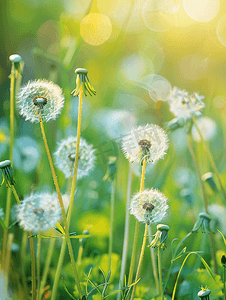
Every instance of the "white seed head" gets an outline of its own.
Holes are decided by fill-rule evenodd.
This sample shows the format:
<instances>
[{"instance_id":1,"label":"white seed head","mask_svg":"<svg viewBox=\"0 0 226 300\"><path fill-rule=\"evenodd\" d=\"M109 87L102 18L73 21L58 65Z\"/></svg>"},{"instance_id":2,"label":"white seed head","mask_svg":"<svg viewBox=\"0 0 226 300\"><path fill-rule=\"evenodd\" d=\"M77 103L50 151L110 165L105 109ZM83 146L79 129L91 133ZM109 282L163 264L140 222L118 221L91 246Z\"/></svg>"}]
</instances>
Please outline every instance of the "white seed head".
<instances>
[{"instance_id":1,"label":"white seed head","mask_svg":"<svg viewBox=\"0 0 226 300\"><path fill-rule=\"evenodd\" d=\"M19 112L25 119L36 123L40 121L40 114L42 119L47 122L52 119L56 119L61 112L64 105L64 96L62 93L62 89L57 85L50 81L44 80L46 79L40 80L35 81L29 81L28 84L22 87L17 95L18 100L17 104Z\"/></svg>"},{"instance_id":2,"label":"white seed head","mask_svg":"<svg viewBox=\"0 0 226 300\"><path fill-rule=\"evenodd\" d=\"M63 172L66 178L73 177L76 148L77 137L70 136L68 139L63 140L59 143L57 151L54 153L56 162L56 166ZM80 179L88 175L90 171L94 168L96 157L94 154L95 150L92 145L88 144L83 138L80 138L79 155L78 164L77 179Z\"/></svg>"},{"instance_id":3,"label":"white seed head","mask_svg":"<svg viewBox=\"0 0 226 300\"><path fill-rule=\"evenodd\" d=\"M139 192L133 196L130 205L130 213L134 215L138 221L143 222L148 224L153 223L157 223L161 221L166 214L166 212L168 208L167 199L164 194L157 190L158 189L153 189L153 188L149 190L147 189L141 192Z\"/></svg>"},{"instance_id":4,"label":"white seed head","mask_svg":"<svg viewBox=\"0 0 226 300\"><path fill-rule=\"evenodd\" d=\"M216 135L217 131L217 126L215 122L211 119L207 117L202 117L197 120L197 124L200 131L204 139L204 140L208 141L210 140ZM195 126L193 124L192 131L192 135L194 140L198 142L201 142L201 139L199 134Z\"/></svg>"},{"instance_id":5,"label":"white seed head","mask_svg":"<svg viewBox=\"0 0 226 300\"><path fill-rule=\"evenodd\" d=\"M171 91L167 100L169 105L170 105L170 111L178 118L190 119L193 116L197 116L201 115L200 109L201 111L205 106L205 104L201 101L206 97L202 96L201 96L196 93L190 95L189 96L187 91L178 89L177 87L174 87Z\"/></svg>"},{"instance_id":6,"label":"white seed head","mask_svg":"<svg viewBox=\"0 0 226 300\"><path fill-rule=\"evenodd\" d=\"M122 149L127 159L131 162L137 162L141 163L145 159L147 163L152 162L154 163L163 158L168 148L168 139L167 135L163 129L157 125L152 124L148 124L145 126L140 126L136 129L132 129L131 133L125 136L122 141Z\"/></svg>"},{"instance_id":7,"label":"white seed head","mask_svg":"<svg viewBox=\"0 0 226 300\"><path fill-rule=\"evenodd\" d=\"M28 230L33 233L37 233L40 231L47 231L57 223L62 217L61 210L58 198L57 199L56 194L43 193L41 194L33 194L29 197L25 198L21 203L21 204L17 206L17 220L19 221L19 225L23 227L25 231Z\"/></svg>"}]
</instances>

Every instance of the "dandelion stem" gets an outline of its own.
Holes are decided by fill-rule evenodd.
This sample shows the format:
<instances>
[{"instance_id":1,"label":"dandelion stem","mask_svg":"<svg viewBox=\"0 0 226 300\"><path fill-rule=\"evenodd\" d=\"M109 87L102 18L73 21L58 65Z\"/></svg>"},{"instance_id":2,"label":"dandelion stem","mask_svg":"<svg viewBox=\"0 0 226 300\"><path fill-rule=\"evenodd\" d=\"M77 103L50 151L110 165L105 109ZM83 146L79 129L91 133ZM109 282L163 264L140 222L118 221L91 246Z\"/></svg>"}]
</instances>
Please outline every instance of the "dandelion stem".
<instances>
[{"instance_id":1,"label":"dandelion stem","mask_svg":"<svg viewBox=\"0 0 226 300\"><path fill-rule=\"evenodd\" d=\"M50 264L52 257L53 252L55 243L55 238L51 238L50 241L47 254L47 257L45 261L44 269L40 285L40 289L39 298L41 299L46 282L47 277L49 270ZM51 237L53 234L54 230L52 227L51 232Z\"/></svg>"},{"instance_id":2,"label":"dandelion stem","mask_svg":"<svg viewBox=\"0 0 226 300\"><path fill-rule=\"evenodd\" d=\"M201 187L203 199L205 211L208 215L208 206L207 201L204 184L201 178L201 171L192 145L192 138L190 133L188 133L188 144L191 155L197 171L199 180ZM217 265L216 256L214 244L213 235L212 231L210 231L210 237L212 256L214 264L214 271L217 275L218 270Z\"/></svg>"},{"instance_id":3,"label":"dandelion stem","mask_svg":"<svg viewBox=\"0 0 226 300\"><path fill-rule=\"evenodd\" d=\"M159 246L158 249L158 262L159 278L160 286L161 296L161 300L164 300L164 295L162 281L162 274L161 259L161 250Z\"/></svg>"},{"instance_id":4,"label":"dandelion stem","mask_svg":"<svg viewBox=\"0 0 226 300\"><path fill-rule=\"evenodd\" d=\"M122 258L120 276L119 285L119 290L123 287L125 270L126 268L126 264L128 248L129 236L129 208L131 192L132 178L132 165L129 161L128 181L127 188L126 211L125 220L124 238L123 245L123 247ZM121 293L118 293L117 298L117 300L120 300L121 298Z\"/></svg>"},{"instance_id":5,"label":"dandelion stem","mask_svg":"<svg viewBox=\"0 0 226 300\"><path fill-rule=\"evenodd\" d=\"M71 261L73 271L75 280L79 293L80 297L82 297L82 292L79 279L75 261L73 253L73 251L69 234L69 230L66 216L65 212L62 198L57 178L53 164L45 133L42 119L40 117L40 125L43 138L48 158L51 170L59 201L64 222L65 232L65 236L68 246L69 253ZM69 206L69 210L70 212L70 208Z\"/></svg>"},{"instance_id":6,"label":"dandelion stem","mask_svg":"<svg viewBox=\"0 0 226 300\"><path fill-rule=\"evenodd\" d=\"M26 276L25 268L26 260L26 255L27 239L27 232L25 231L23 231L23 233L21 245L21 263L22 277L23 289L24 293L26 296L25 298L29 297L28 296L28 290Z\"/></svg>"},{"instance_id":7,"label":"dandelion stem","mask_svg":"<svg viewBox=\"0 0 226 300\"><path fill-rule=\"evenodd\" d=\"M157 266L155 257L154 248L152 247L150 247L150 251L152 263L152 267L153 273L154 278L157 291L158 295L160 293L159 284L158 274L157 270ZM151 230L151 226L148 227L149 242L151 243L152 239L151 238L152 233Z\"/></svg>"},{"instance_id":8,"label":"dandelion stem","mask_svg":"<svg viewBox=\"0 0 226 300\"><path fill-rule=\"evenodd\" d=\"M136 222L134 236L133 246L131 260L129 273L128 284L129 286L132 283L133 277L134 266L135 264L136 250L138 234L139 226L139 222L137 219ZM146 165L146 161L144 158L143 162L142 171L140 187L140 191L143 191L144 189L145 171Z\"/></svg>"},{"instance_id":9,"label":"dandelion stem","mask_svg":"<svg viewBox=\"0 0 226 300\"><path fill-rule=\"evenodd\" d=\"M11 248L14 236L12 233L9 233L8 243L7 248L6 258L5 265L6 281L6 285L8 288L8 282L9 272L10 264L11 252Z\"/></svg>"},{"instance_id":10,"label":"dandelion stem","mask_svg":"<svg viewBox=\"0 0 226 300\"><path fill-rule=\"evenodd\" d=\"M148 226L146 223L145 228L143 240L140 256L137 270L135 279L135 283L138 280L140 272L142 262L144 254L146 244L147 234ZM132 291L131 300L132 300L135 294L136 287L136 283L133 287Z\"/></svg>"},{"instance_id":11,"label":"dandelion stem","mask_svg":"<svg viewBox=\"0 0 226 300\"><path fill-rule=\"evenodd\" d=\"M111 204L110 221L110 233L109 242L109 246L108 253L109 251L108 265L108 269L110 272L111 268L111 260L113 244L113 233L114 215L114 204L116 184L116 180L115 178L112 182L111 200Z\"/></svg>"},{"instance_id":12,"label":"dandelion stem","mask_svg":"<svg viewBox=\"0 0 226 300\"><path fill-rule=\"evenodd\" d=\"M41 237L39 232L37 235L37 242L38 240L37 247L37 299L40 299L40 293L41 295L40 290L40 262L41 246Z\"/></svg>"},{"instance_id":13,"label":"dandelion stem","mask_svg":"<svg viewBox=\"0 0 226 300\"><path fill-rule=\"evenodd\" d=\"M199 128L195 118L193 116L192 118L193 122L197 130L202 142L204 146L204 148L210 161L210 163L217 177L220 187L221 190L224 198L226 201L226 193L222 184L219 173L217 169L216 165L212 156L208 148L201 132Z\"/></svg>"},{"instance_id":14,"label":"dandelion stem","mask_svg":"<svg viewBox=\"0 0 226 300\"><path fill-rule=\"evenodd\" d=\"M225 274L226 270L225 272L226 268L224 267L223 266L224 271L223 269L223 290L224 296L224 300L226 300L226 295L225 282Z\"/></svg>"}]
</instances>

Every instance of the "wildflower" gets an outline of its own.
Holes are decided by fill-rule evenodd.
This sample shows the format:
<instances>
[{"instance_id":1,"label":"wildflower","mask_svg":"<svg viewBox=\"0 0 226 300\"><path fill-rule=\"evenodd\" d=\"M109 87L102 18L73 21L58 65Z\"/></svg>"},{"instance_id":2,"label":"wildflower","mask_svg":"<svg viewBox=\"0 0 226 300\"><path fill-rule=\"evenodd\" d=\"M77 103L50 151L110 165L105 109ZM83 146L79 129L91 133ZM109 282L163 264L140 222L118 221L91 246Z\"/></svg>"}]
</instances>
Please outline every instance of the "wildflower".
<instances>
[{"instance_id":1,"label":"wildflower","mask_svg":"<svg viewBox=\"0 0 226 300\"><path fill-rule=\"evenodd\" d=\"M147 247L159 247L164 249L166 247L165 244L166 240L168 236L168 232L170 228L169 226L163 224L159 224L158 226L157 224L157 231L154 236L155 236L153 240L149 246Z\"/></svg>"},{"instance_id":2,"label":"wildflower","mask_svg":"<svg viewBox=\"0 0 226 300\"><path fill-rule=\"evenodd\" d=\"M57 85L50 81L44 79L42 80L38 79L40 80L28 82L28 84L22 87L17 95L18 100L17 104L18 106L19 114L26 118L24 119L33 122L40 122L40 116L43 120L47 122L52 119L56 119L61 112L64 105L64 96L62 93L62 89Z\"/></svg>"},{"instance_id":3,"label":"wildflower","mask_svg":"<svg viewBox=\"0 0 226 300\"><path fill-rule=\"evenodd\" d=\"M3 176L3 180L5 180L7 187L10 187L15 184L15 182L13 176L13 169L11 165L11 161L10 160L7 160L0 162L0 168L2 171Z\"/></svg>"},{"instance_id":4,"label":"wildflower","mask_svg":"<svg viewBox=\"0 0 226 300\"><path fill-rule=\"evenodd\" d=\"M215 122L211 119L206 117L202 117L197 120L197 124L200 131L204 140L206 141L210 141L216 134L217 130L217 126ZM193 125L192 130L192 135L194 140L198 142L201 142L201 138L195 126L196 125Z\"/></svg>"},{"instance_id":5,"label":"wildflower","mask_svg":"<svg viewBox=\"0 0 226 300\"><path fill-rule=\"evenodd\" d=\"M146 163L152 162L154 163L160 159L164 157L168 148L168 140L167 135L163 129L156 125L152 124L151 125L147 124L146 126L140 126L136 129L132 130L132 132L123 138L122 143L122 149L127 159L131 162L138 162L142 165L144 158L146 161Z\"/></svg>"},{"instance_id":6,"label":"wildflower","mask_svg":"<svg viewBox=\"0 0 226 300\"><path fill-rule=\"evenodd\" d=\"M200 212L199 217L192 230L192 232L194 232L198 233L198 232L202 227L202 233L206 233L206 230L209 234L210 230L210 222L212 218L207 214L205 213L201 213Z\"/></svg>"},{"instance_id":7,"label":"wildflower","mask_svg":"<svg viewBox=\"0 0 226 300\"><path fill-rule=\"evenodd\" d=\"M54 153L57 167L63 172L66 178L72 177L73 175L75 158L76 148L77 137L70 136L70 137L65 140L62 140L59 144L57 151ZM80 179L88 175L91 170L93 169L96 158L94 154L95 150L92 145L90 145L82 138L80 138L79 158L78 163L78 168L77 179Z\"/></svg>"},{"instance_id":8,"label":"wildflower","mask_svg":"<svg viewBox=\"0 0 226 300\"><path fill-rule=\"evenodd\" d=\"M147 224L153 223L157 223L161 221L165 215L167 210L169 206L167 204L167 199L164 194L163 195L159 190L153 188L149 190L147 189L141 192L139 192L133 196L130 205L130 213L134 215L138 221L143 222Z\"/></svg>"},{"instance_id":9,"label":"wildflower","mask_svg":"<svg viewBox=\"0 0 226 300\"><path fill-rule=\"evenodd\" d=\"M84 95L87 96L87 92L90 96L95 95L96 95L96 92L92 86L88 77L88 72L87 70L82 68L79 68L75 70L76 75L77 73L76 84L76 88L70 93L74 96L79 96L79 93L82 85L83 89Z\"/></svg>"},{"instance_id":10,"label":"wildflower","mask_svg":"<svg viewBox=\"0 0 226 300\"><path fill-rule=\"evenodd\" d=\"M52 195L48 193L43 193L41 194L33 194L29 197L24 199L21 204L17 206L17 220L19 221L19 225L23 227L25 231L26 230L32 231L33 233L37 233L40 231L47 231L52 227L62 218L60 205L58 199L55 194Z\"/></svg>"},{"instance_id":11,"label":"wildflower","mask_svg":"<svg viewBox=\"0 0 226 300\"><path fill-rule=\"evenodd\" d=\"M201 288L201 289L198 293L198 297L199 295L200 299L205 300L209 300L210 299L209 296L211 292L209 289L205 288Z\"/></svg>"},{"instance_id":12,"label":"wildflower","mask_svg":"<svg viewBox=\"0 0 226 300\"><path fill-rule=\"evenodd\" d=\"M205 104L201 101L206 97L202 96L199 96L196 92L192 95L188 95L188 92L184 90L181 90L176 87L174 87L171 91L167 100L170 106L170 111L178 118L190 119L193 116L198 116L202 113L199 111L205 107Z\"/></svg>"},{"instance_id":13,"label":"wildflower","mask_svg":"<svg viewBox=\"0 0 226 300\"><path fill-rule=\"evenodd\" d=\"M211 172L207 172L209 173L205 173L202 177L202 179L205 183L206 181L214 192L215 190L216 192L217 188L216 184L213 178L213 173Z\"/></svg>"}]
</instances>

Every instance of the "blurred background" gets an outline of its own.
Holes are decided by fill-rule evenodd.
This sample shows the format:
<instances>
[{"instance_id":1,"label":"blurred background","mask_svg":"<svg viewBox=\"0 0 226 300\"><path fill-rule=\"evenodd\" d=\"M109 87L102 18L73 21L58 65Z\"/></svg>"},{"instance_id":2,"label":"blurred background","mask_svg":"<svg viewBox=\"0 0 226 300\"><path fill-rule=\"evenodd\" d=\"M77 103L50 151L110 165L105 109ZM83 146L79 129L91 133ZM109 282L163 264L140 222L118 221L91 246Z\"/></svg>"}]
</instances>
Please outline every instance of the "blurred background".
<instances>
[{"instance_id":1,"label":"blurred background","mask_svg":"<svg viewBox=\"0 0 226 300\"><path fill-rule=\"evenodd\" d=\"M120 139L134 127L151 123L157 124L165 128L168 122L174 118L165 100L174 86L205 96L204 102L206 106L203 115L207 119L203 129L210 134L206 138L222 176L226 181L225 164L226 158L225 153L226 93L225 89L226 75L226 3L222 0L147 0L117 0L113 1L99 0L50 1L36 0L6 0L0 7L1 44L0 53L0 160L8 159L9 141L9 108L10 66L9 55L16 53L20 54L24 63L22 85L30 80L45 78L53 81L62 87L65 95L65 107L59 119L46 124L47 135L52 153L56 151L57 143L63 138L76 134L78 100L69 94L75 87L75 68L86 68L91 82L97 92L97 96L85 98L83 104L82 127L82 136L96 148L97 161L95 169L90 176L78 182L73 215L72 230L80 233L90 225L93 237L87 241L84 256L89 257L88 265L96 256L107 253L109 226L111 183L102 180L107 170L108 156L117 156L117 183L115 215L114 243L115 261L120 265L123 238L128 164L120 149ZM163 258L165 271L168 267L170 251L170 242L176 237L181 239L190 231L199 213L203 210L201 193L196 173L188 149L185 129L179 129L170 135L170 146L167 156L155 166L149 166L146 177L146 188L157 187L170 199L170 212L163 222L170 226L169 242ZM15 177L19 194L21 199L32 192L53 191L54 187L38 125L26 122L16 113L16 134L14 156ZM193 129L193 135L197 143L197 154L200 161L202 174L212 170L203 152L203 148ZM132 193L139 191L140 166L134 166ZM144 271L151 267L150 256L147 250L145 256L146 262L142 271L143 283L153 275ZM208 189L209 204L220 205L221 196ZM6 187L0 189L0 206L5 210ZM67 183L62 173L58 170L58 175L63 192L67 190ZM202 237L198 234L191 249L199 250ZM55 253L50 282L54 276L58 253ZM223 233L226 233L225 226L219 218L218 223ZM133 233L135 221L132 215L131 220L131 238ZM140 227L140 244L143 236L143 225ZM221 241L218 235L215 241L221 249ZM70 277L69 267L65 271L65 278ZM184 277L195 272L188 268ZM211 257L208 249L204 256L207 260ZM16 224L11 230L15 232L20 231ZM60 288L63 296L64 290L62 282ZM74 241L75 252L79 245ZM133 245L131 239L129 254ZM14 243L20 246L20 239ZM116 280L120 274L114 273ZM65 284L71 285L69 278ZM155 224L151 230L155 232Z\"/></svg>"}]
</instances>

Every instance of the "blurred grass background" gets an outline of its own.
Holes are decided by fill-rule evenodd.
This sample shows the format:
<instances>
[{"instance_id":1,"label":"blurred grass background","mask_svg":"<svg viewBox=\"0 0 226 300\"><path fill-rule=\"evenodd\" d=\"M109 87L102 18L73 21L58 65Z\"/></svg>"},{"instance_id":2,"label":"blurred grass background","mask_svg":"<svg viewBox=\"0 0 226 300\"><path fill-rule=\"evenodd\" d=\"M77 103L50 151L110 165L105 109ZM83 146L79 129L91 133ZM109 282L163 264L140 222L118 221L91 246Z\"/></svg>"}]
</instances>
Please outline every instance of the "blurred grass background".
<instances>
[{"instance_id":1,"label":"blurred grass background","mask_svg":"<svg viewBox=\"0 0 226 300\"><path fill-rule=\"evenodd\" d=\"M205 96L206 107L203 115L211 118L217 123L217 134L210 143L210 147L220 171L226 181L225 166L225 131L226 93L225 89L226 75L226 21L219 28L219 22L226 13L226 3L220 0L218 14L208 22L195 21L186 14L181 1L174 2L181 5L176 14L163 14L165 27L147 27L144 21L144 7L147 1L119 0L114 2L101 0L90 1L80 0L74 1L10 0L4 2L0 7L1 44L0 77L0 131L6 138L1 140L0 155L1 160L8 159L9 87L10 62L8 58L13 53L21 54L24 64L22 83L39 78L52 80L63 88L66 100L65 109L59 119L46 124L48 139L52 153L56 150L56 144L62 138L76 133L77 111L78 100L70 96L70 91L75 88L75 77L74 70L80 66L89 70L89 78L97 93L96 97L88 97L84 99L82 126L82 136L97 149L97 161L95 169L89 177L78 182L72 221L71 230L80 233L90 224L94 227L89 231L95 235L86 242L85 255L90 258L107 252L109 227L110 183L102 181L107 169L108 155L118 155L118 163L114 239L113 251L121 257L123 237L128 164L120 150L120 137L132 124L144 125L154 123L164 127L174 117L169 111L168 104L163 102L160 108L156 108L156 104L150 97L148 91L135 85L134 81L150 74L157 74L163 76L174 86L187 90L190 94L196 92ZM146 176L146 188L157 187L169 198L170 211L168 217L162 221L170 226L168 246L163 255L165 272L168 268L170 253L170 241L176 237L180 239L190 231L198 215L203 209L200 187L188 149L184 130L180 130L170 135L170 148L165 159L150 169ZM52 192L54 188L38 125L26 122L16 114L16 137L28 136L35 139L29 143L36 148L35 141L39 143L39 156L28 155L31 161L35 159L38 164L32 170L26 171L23 164L24 155L17 145L14 164L16 184L21 199L32 192L47 190ZM107 38L105 42L99 45L89 44L81 38L81 22L88 13L100 13L109 17L111 26L106 22L102 27L103 31L99 35L99 40ZM203 174L211 169L207 159L203 154L203 145L198 144L197 151ZM151 272L144 272L151 269L150 257L147 249L141 275L144 282L152 276ZM137 166L133 179L132 194L139 190L139 171ZM191 188L193 201L189 204L181 194L182 188ZM208 189L209 204L217 203L221 197ZM6 187L0 187L0 205L5 209ZM189 250L199 250L202 236L198 234ZM57 172L63 192L67 190L67 184L61 172ZM10 229L17 235L14 242L20 246L20 232L17 225ZM55 252L51 271L53 277L58 256ZM216 245L222 250L221 238L216 235ZM133 235L135 220L131 217L131 238ZM140 244L143 236L143 225L140 225ZM208 246L203 257L209 260ZM19 253L15 252L13 259L16 263ZM70 269L65 268L64 275L70 275ZM62 282L60 286L62 294L66 298ZM71 288L73 283L69 280L65 282ZM73 241L76 253L78 241ZM46 250L43 246L43 264ZM222 232L226 233L226 229L222 227ZM125 116L125 109L129 115ZM132 242L129 251L131 253Z\"/></svg>"}]
</instances>

